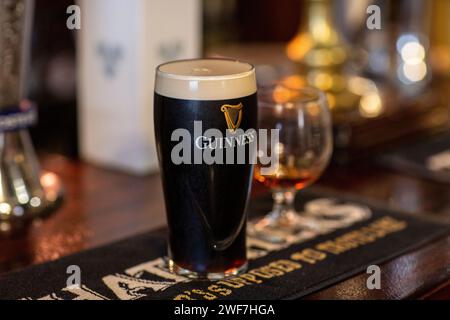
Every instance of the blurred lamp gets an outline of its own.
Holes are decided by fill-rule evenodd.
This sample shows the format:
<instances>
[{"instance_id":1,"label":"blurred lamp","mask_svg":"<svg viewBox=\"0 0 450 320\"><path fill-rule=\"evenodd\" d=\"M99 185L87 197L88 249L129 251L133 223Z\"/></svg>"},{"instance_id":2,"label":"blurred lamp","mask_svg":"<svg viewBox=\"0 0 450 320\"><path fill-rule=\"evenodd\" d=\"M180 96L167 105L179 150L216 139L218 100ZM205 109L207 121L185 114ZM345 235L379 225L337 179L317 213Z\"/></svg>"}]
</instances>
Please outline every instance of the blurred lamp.
<instances>
[{"instance_id":1,"label":"blurred lamp","mask_svg":"<svg viewBox=\"0 0 450 320\"><path fill-rule=\"evenodd\" d=\"M24 98L26 75L26 66L30 50L30 38L33 13L33 0L2 1L0 3L0 149L0 235L8 234L25 225L37 217L49 212L59 201L61 197L61 185L56 175L49 173L45 173L41 176L39 166L27 128L36 121L36 111L33 105Z\"/></svg>"}]
</instances>

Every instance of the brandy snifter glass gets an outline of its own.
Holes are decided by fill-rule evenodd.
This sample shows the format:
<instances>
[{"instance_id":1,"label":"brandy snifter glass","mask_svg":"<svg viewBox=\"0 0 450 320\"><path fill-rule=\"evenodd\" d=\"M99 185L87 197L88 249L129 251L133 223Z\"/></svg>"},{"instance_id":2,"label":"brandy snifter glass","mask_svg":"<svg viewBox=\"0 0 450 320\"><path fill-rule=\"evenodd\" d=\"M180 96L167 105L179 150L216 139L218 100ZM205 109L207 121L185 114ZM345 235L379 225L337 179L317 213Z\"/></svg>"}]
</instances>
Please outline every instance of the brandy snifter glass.
<instances>
[{"instance_id":1,"label":"brandy snifter glass","mask_svg":"<svg viewBox=\"0 0 450 320\"><path fill-rule=\"evenodd\" d=\"M298 88L291 88L283 84L276 85L258 89L258 120L260 129L266 129L269 135L267 141L273 140L270 136L277 129L278 139L264 147L265 151L259 147L257 156L262 157L276 153L278 160L269 173L263 171L264 167L259 160L255 168L254 179L271 190L274 202L273 209L264 218L251 222L249 230L250 234L272 242L284 242L289 235L294 235L306 229L314 229L314 221L297 212L294 205L295 196L298 190L304 189L316 181L321 175L328 164L332 153L332 123L326 95L318 89L310 87Z\"/></svg>"}]
</instances>

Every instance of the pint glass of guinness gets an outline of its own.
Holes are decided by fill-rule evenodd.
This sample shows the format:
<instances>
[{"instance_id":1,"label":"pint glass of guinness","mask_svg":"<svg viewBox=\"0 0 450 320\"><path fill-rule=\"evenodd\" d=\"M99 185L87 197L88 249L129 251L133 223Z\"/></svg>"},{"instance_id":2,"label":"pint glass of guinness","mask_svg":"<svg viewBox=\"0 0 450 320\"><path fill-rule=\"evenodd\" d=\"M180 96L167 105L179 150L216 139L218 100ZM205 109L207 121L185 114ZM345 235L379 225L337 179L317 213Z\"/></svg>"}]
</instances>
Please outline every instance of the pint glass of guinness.
<instances>
[{"instance_id":1,"label":"pint glass of guinness","mask_svg":"<svg viewBox=\"0 0 450 320\"><path fill-rule=\"evenodd\" d=\"M247 267L246 250L246 219L245 210L251 185L251 181L256 145L257 107L255 72L252 65L238 61L223 59L197 59L170 62L159 66L156 72L154 107L155 132L159 161L161 169L169 229L169 267L175 273L194 278L218 279L243 272Z\"/></svg>"}]
</instances>

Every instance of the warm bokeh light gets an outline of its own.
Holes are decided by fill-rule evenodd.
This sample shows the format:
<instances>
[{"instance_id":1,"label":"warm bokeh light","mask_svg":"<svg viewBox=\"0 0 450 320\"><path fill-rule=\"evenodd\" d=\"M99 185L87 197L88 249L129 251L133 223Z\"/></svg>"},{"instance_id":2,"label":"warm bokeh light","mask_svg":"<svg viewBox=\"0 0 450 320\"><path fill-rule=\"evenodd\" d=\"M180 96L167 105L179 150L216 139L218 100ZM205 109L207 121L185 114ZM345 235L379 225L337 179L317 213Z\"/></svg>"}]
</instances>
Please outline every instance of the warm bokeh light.
<instances>
[{"instance_id":1,"label":"warm bokeh light","mask_svg":"<svg viewBox=\"0 0 450 320\"><path fill-rule=\"evenodd\" d=\"M41 200L37 197L33 197L32 199L31 197L30 204L33 207L39 207L41 204Z\"/></svg>"},{"instance_id":2,"label":"warm bokeh light","mask_svg":"<svg viewBox=\"0 0 450 320\"><path fill-rule=\"evenodd\" d=\"M378 91L375 83L371 80L366 78L353 76L355 77L350 77L348 83L348 89L353 93L357 95L362 96L366 95L370 92Z\"/></svg>"},{"instance_id":3,"label":"warm bokeh light","mask_svg":"<svg viewBox=\"0 0 450 320\"><path fill-rule=\"evenodd\" d=\"M317 71L312 71L308 73L307 77L308 81L311 85L324 91L329 91L334 85L333 77L331 73L315 70Z\"/></svg>"},{"instance_id":4,"label":"warm bokeh light","mask_svg":"<svg viewBox=\"0 0 450 320\"><path fill-rule=\"evenodd\" d=\"M360 101L360 106L359 110L361 115L367 118L371 118L379 116L384 110L383 111L383 106L382 101L378 93L374 92L363 96L362 97Z\"/></svg>"},{"instance_id":5,"label":"warm bokeh light","mask_svg":"<svg viewBox=\"0 0 450 320\"><path fill-rule=\"evenodd\" d=\"M402 68L403 74L406 78L408 80L411 82L418 82L424 79L427 74L427 67L424 61L421 62L416 64L411 64L405 63Z\"/></svg>"},{"instance_id":6,"label":"warm bokeh light","mask_svg":"<svg viewBox=\"0 0 450 320\"><path fill-rule=\"evenodd\" d=\"M424 45L419 40L417 36L411 34L407 34L399 37L397 41L397 50L400 55L401 62L397 72L399 79L405 84L417 83L425 79L429 70L426 63L426 50Z\"/></svg>"},{"instance_id":7,"label":"warm bokeh light","mask_svg":"<svg viewBox=\"0 0 450 320\"><path fill-rule=\"evenodd\" d=\"M276 103L285 103L293 100L297 98L298 98L298 93L294 90L289 89L282 85L279 85L275 87L275 88L272 95L273 99Z\"/></svg>"},{"instance_id":8,"label":"warm bokeh light","mask_svg":"<svg viewBox=\"0 0 450 320\"><path fill-rule=\"evenodd\" d=\"M41 176L40 180L41 184L46 191L46 196L47 200L51 201L55 201L57 199L61 186L60 181L57 175L53 173L49 172L44 172Z\"/></svg>"},{"instance_id":9,"label":"warm bokeh light","mask_svg":"<svg viewBox=\"0 0 450 320\"><path fill-rule=\"evenodd\" d=\"M295 61L299 61L303 59L307 52L311 49L312 45L312 42L308 34L302 33L293 38L288 44L286 48L286 54L290 60Z\"/></svg>"},{"instance_id":10,"label":"warm bokeh light","mask_svg":"<svg viewBox=\"0 0 450 320\"><path fill-rule=\"evenodd\" d=\"M0 203L0 213L2 214L9 215L11 212L11 206L7 203L4 202Z\"/></svg>"},{"instance_id":11,"label":"warm bokeh light","mask_svg":"<svg viewBox=\"0 0 450 320\"><path fill-rule=\"evenodd\" d=\"M401 50L401 56L404 61L409 64L415 64L419 63L425 59L425 50L423 46L420 43L416 42L409 42L405 44Z\"/></svg>"},{"instance_id":12,"label":"warm bokeh light","mask_svg":"<svg viewBox=\"0 0 450 320\"><path fill-rule=\"evenodd\" d=\"M306 109L309 115L311 115L313 117L318 117L320 114L320 107L317 103L313 102L312 103L308 103L306 106Z\"/></svg>"},{"instance_id":13,"label":"warm bokeh light","mask_svg":"<svg viewBox=\"0 0 450 320\"><path fill-rule=\"evenodd\" d=\"M43 187L47 187L52 186L59 181L58 176L57 178L56 174L49 172L45 172L47 173L42 174L40 180L41 183Z\"/></svg>"},{"instance_id":14,"label":"warm bokeh light","mask_svg":"<svg viewBox=\"0 0 450 320\"><path fill-rule=\"evenodd\" d=\"M300 89L304 87L305 85L305 80L302 76L298 75L291 75L281 80L282 84L286 86L287 87L295 89Z\"/></svg>"}]
</instances>

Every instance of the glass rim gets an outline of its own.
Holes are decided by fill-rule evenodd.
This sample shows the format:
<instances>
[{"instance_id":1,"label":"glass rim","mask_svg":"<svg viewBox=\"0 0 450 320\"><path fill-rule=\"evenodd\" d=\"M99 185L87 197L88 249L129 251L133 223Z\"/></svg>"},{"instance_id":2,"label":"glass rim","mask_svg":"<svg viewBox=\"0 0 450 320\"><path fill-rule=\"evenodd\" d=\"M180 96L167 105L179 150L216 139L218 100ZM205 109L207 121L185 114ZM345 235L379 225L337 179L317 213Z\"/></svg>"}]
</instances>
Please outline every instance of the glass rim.
<instances>
[{"instance_id":1,"label":"glass rim","mask_svg":"<svg viewBox=\"0 0 450 320\"><path fill-rule=\"evenodd\" d=\"M203 58L183 59L170 61L160 64L156 68L156 76L171 79L189 81L217 81L230 80L241 79L250 76L255 73L255 66L252 64L246 61L236 59L217 57L219 58L212 57ZM180 63L185 62L192 62L195 61L224 61L238 63L243 64L249 66L249 70L230 74L222 75L191 75L179 74L168 72L162 71L161 68L170 64Z\"/></svg>"},{"instance_id":2,"label":"glass rim","mask_svg":"<svg viewBox=\"0 0 450 320\"><path fill-rule=\"evenodd\" d=\"M275 83L263 86L258 86L258 103L269 104L280 104L295 103L299 103L303 104L322 100L327 98L325 92L315 87L311 86L295 87L289 86L283 83L279 82L275 82ZM285 88L291 92L302 93L302 94L306 92L310 94L309 96L302 96L304 95L297 96L291 99L286 99L286 101L278 101L273 97L273 93L276 88ZM271 94L264 94L265 91ZM266 98L269 96L271 98Z\"/></svg>"}]
</instances>

